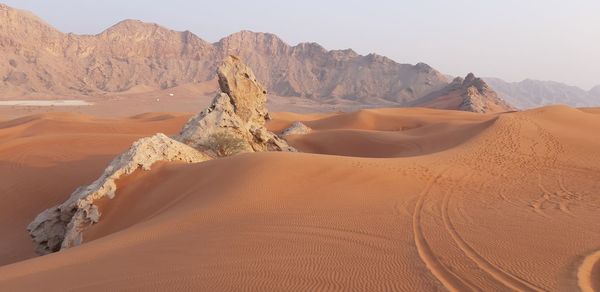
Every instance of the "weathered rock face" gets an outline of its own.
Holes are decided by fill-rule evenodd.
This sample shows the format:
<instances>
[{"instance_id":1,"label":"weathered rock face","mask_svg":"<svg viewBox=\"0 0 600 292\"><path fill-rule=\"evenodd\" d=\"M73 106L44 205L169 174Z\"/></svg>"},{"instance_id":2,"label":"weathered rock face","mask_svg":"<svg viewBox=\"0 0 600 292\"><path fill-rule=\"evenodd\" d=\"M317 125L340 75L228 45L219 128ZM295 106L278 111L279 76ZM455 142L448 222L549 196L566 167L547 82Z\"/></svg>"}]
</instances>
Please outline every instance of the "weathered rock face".
<instances>
[{"instance_id":1,"label":"weathered rock face","mask_svg":"<svg viewBox=\"0 0 600 292\"><path fill-rule=\"evenodd\" d=\"M297 121L296 121L281 133L281 137L286 137L292 135L302 135L307 134L312 132L312 129L301 122Z\"/></svg>"},{"instance_id":2,"label":"weathered rock face","mask_svg":"<svg viewBox=\"0 0 600 292\"><path fill-rule=\"evenodd\" d=\"M0 77L0 88L4 97L27 95L32 93L58 95L102 94L106 92L121 92L139 86L163 89L189 83L201 83L215 78L214 70L220 60L231 54L238 55L253 68L258 78L273 93L282 96L301 96L314 99L328 99L332 97L371 103L378 102L382 99L400 103L417 98L447 85L447 79L431 67L422 64L414 65L397 63L387 58L375 55L361 56L350 50L327 51L316 43L306 43L290 46L273 34L244 31L230 35L213 44L203 40L189 31L178 32L153 24L132 20L125 20L96 35L79 35L62 33L31 14L4 6L0 7Z\"/></svg>"},{"instance_id":3,"label":"weathered rock face","mask_svg":"<svg viewBox=\"0 0 600 292\"><path fill-rule=\"evenodd\" d=\"M376 54L360 55L350 49L329 51L315 43L302 43L295 46L290 46L273 34L242 31L224 38L214 45L218 53L234 54L241 57L254 71L258 77L272 93L283 96L301 96L313 99L327 99L331 97L367 103L377 103L383 100L401 105L444 87L448 82L445 76L424 63L413 65L397 63L390 59Z\"/></svg>"},{"instance_id":4,"label":"weathered rock face","mask_svg":"<svg viewBox=\"0 0 600 292\"><path fill-rule=\"evenodd\" d=\"M37 216L27 228L37 246L37 253L44 254L57 251L63 248L79 245L82 241L82 231L88 226L97 222L100 218L100 214L94 202L105 197L113 199L116 189L116 180L123 176L130 174L138 169L149 170L153 164L159 161L181 161L190 163L205 161L212 158L182 143L169 138L163 134L157 134L151 137L141 139L136 142L124 153L114 159L99 178L90 185L78 188L64 203L46 210Z\"/></svg>"},{"instance_id":5,"label":"weathered rock face","mask_svg":"<svg viewBox=\"0 0 600 292\"><path fill-rule=\"evenodd\" d=\"M83 231L91 225L99 221L101 215L96 203L100 198L114 198L116 191L116 180L139 169L148 170L157 161L181 161L191 163L201 162L217 157L227 156L242 152L273 151L296 151L287 143L265 128L265 122L268 117L268 112L265 106L266 100L266 90L258 83L251 70L236 57L230 56L225 59L218 70L219 82L223 92L217 95L210 107L188 121L176 141L162 134L138 140L124 153L115 158L96 181L89 185L78 188L65 202L46 210L37 216L27 228L35 244L38 253L45 254L78 245L83 242Z\"/></svg>"},{"instance_id":6,"label":"weathered rock face","mask_svg":"<svg viewBox=\"0 0 600 292\"><path fill-rule=\"evenodd\" d=\"M483 79L475 77L474 73L469 73L464 79L459 77L455 78L450 84L443 89L430 94L413 102L410 106L421 107L428 107L446 109L467 111L481 113L501 112L513 110L515 109L501 98L497 94Z\"/></svg>"},{"instance_id":7,"label":"weathered rock face","mask_svg":"<svg viewBox=\"0 0 600 292\"><path fill-rule=\"evenodd\" d=\"M217 95L208 109L191 118L181 131L178 139L183 142L202 151L207 151L215 156L228 156L236 153L245 152L272 151L296 151L286 142L267 130L264 125L269 116L266 107L266 91L262 85L258 83L251 69L242 63L237 57L229 56L222 63L218 69L219 84L223 93Z\"/></svg>"},{"instance_id":8,"label":"weathered rock face","mask_svg":"<svg viewBox=\"0 0 600 292\"><path fill-rule=\"evenodd\" d=\"M219 78L218 79L221 91L229 96L234 107L236 114L246 123L251 122L264 125L265 120L268 119L268 112L266 108L267 94L266 90L256 79L253 72L235 56L228 56L218 68L217 73Z\"/></svg>"},{"instance_id":9,"label":"weathered rock face","mask_svg":"<svg viewBox=\"0 0 600 292\"><path fill-rule=\"evenodd\" d=\"M496 92L490 87L487 84L483 79L475 77L473 73L469 73L465 78L460 88L464 93L461 95L465 98L459 107L460 110L480 113L495 112L514 110L514 108L498 96Z\"/></svg>"}]
</instances>

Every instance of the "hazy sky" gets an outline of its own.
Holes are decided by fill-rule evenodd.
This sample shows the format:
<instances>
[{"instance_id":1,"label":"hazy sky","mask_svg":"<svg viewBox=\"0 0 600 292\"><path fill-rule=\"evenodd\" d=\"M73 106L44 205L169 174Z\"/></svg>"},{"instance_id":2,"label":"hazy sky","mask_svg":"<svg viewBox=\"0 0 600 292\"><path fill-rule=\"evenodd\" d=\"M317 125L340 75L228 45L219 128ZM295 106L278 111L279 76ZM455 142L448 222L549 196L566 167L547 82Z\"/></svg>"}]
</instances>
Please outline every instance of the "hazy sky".
<instances>
[{"instance_id":1,"label":"hazy sky","mask_svg":"<svg viewBox=\"0 0 600 292\"><path fill-rule=\"evenodd\" d=\"M519 81L525 78L560 81L587 89L600 83L600 0L469 0L355 1L297 0L293 1L273 0L215 0L211 1L157 0L4 0L7 5L32 11L64 32L95 34L123 19L128 18L154 22L176 30L190 30L205 40L213 42L229 34L243 29L275 33L291 45L306 41L317 42L329 49L352 48L363 55L372 52L385 55L401 63L425 62L446 74L464 75L472 70L476 75L499 77L509 81Z\"/></svg>"}]
</instances>

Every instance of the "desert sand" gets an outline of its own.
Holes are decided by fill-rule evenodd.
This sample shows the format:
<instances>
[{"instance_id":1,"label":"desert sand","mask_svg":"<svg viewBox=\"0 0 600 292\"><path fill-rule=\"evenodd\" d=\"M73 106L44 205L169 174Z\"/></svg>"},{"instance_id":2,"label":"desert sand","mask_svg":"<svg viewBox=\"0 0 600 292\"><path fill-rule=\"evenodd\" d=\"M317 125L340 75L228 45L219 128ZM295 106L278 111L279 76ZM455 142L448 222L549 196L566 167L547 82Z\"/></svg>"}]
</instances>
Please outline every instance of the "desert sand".
<instances>
[{"instance_id":1,"label":"desert sand","mask_svg":"<svg viewBox=\"0 0 600 292\"><path fill-rule=\"evenodd\" d=\"M278 133L297 120L313 129L312 133L288 137L290 144L305 153L251 153L194 164L161 163L149 171L139 171L118 181L118 196L101 204L102 220L86 231L84 245L37 258L25 227L42 210L63 201L74 189L95 179L109 161L136 139L159 132L175 134L191 115L157 112L125 118L109 118L70 113L48 113L15 118L0 117L0 291L31 291L43 287L48 291L81 290L97 291L116 290L319 290L488 291L517 290L521 291L599 289L600 267L598 254L600 237L600 110L551 106L523 112L484 114L428 109L377 109L346 113L309 114L275 113L268 127Z\"/></svg>"}]
</instances>

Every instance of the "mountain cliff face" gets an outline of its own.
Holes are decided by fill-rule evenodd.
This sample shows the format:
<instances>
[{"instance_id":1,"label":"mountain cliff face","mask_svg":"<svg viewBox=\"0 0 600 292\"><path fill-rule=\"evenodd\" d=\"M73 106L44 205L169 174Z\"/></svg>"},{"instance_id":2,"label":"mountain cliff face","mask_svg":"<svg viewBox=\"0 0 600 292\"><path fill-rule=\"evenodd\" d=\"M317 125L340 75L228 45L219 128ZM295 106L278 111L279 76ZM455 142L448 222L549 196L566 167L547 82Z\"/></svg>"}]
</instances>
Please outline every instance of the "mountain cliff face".
<instances>
[{"instance_id":1,"label":"mountain cliff face","mask_svg":"<svg viewBox=\"0 0 600 292\"><path fill-rule=\"evenodd\" d=\"M290 46L274 35L244 31L229 36L212 45L188 31L178 32L156 25L133 20L125 20L96 35L64 34L31 14L2 5L0 11L0 87L4 97L35 94L88 95L125 91L137 86L157 88L168 88L187 83L199 83L217 78L214 74L217 63L229 54L239 55L247 64L255 69L256 76L265 83L271 93L283 96L299 96L316 99L338 98L366 102L389 101L403 104L440 89L447 84L446 78L437 71L425 64L410 65L397 63L387 58L373 54L362 56L350 50L338 50L328 51L317 44L307 43Z\"/></svg>"},{"instance_id":2,"label":"mountain cliff face","mask_svg":"<svg viewBox=\"0 0 600 292\"><path fill-rule=\"evenodd\" d=\"M469 73L464 79L459 77L455 78L449 85L442 89L432 93L411 103L411 106L418 107L425 107L467 111L480 113L503 112L515 109L501 98L497 94L483 79L475 77L474 73Z\"/></svg>"},{"instance_id":3,"label":"mountain cliff face","mask_svg":"<svg viewBox=\"0 0 600 292\"><path fill-rule=\"evenodd\" d=\"M600 86L596 87L589 92L575 86L570 86L562 83L551 81L543 81L527 79L520 82L507 82L501 79L495 78L485 78L485 81L504 99L511 104L518 108L523 109L538 107L553 104L564 104L575 107L600 106Z\"/></svg>"},{"instance_id":4,"label":"mountain cliff face","mask_svg":"<svg viewBox=\"0 0 600 292\"><path fill-rule=\"evenodd\" d=\"M156 25L129 20L121 22L101 33L93 36L82 36L71 34L63 34L35 17L21 11L2 6L0 10L0 73L3 78L0 87L5 92L4 96L36 93L57 94L87 94L123 91L137 85L148 85L158 88L165 88L185 83L203 81L207 79L207 71L214 67L214 50L211 45L188 32L175 32Z\"/></svg>"},{"instance_id":5,"label":"mountain cliff face","mask_svg":"<svg viewBox=\"0 0 600 292\"><path fill-rule=\"evenodd\" d=\"M351 50L338 50L328 51L316 43L303 43L292 47L287 45L279 38L271 34L255 33L247 31L242 31L223 39L214 45L219 52L238 55L254 68L258 77L266 81L267 86L273 91L283 95L314 97L333 97L349 99L369 99L378 98L402 103L419 97L443 86L446 82L445 77L432 68L425 64L410 65L397 63L385 57L372 54L363 57Z\"/></svg>"}]
</instances>

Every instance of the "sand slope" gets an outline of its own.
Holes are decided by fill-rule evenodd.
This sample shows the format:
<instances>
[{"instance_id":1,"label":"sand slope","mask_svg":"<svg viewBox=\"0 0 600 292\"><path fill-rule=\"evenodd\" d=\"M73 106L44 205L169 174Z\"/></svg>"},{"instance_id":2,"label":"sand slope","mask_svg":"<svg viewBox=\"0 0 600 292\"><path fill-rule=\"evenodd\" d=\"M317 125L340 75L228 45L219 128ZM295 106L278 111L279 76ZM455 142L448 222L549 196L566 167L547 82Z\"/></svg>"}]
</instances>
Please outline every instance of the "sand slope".
<instances>
[{"instance_id":1,"label":"sand slope","mask_svg":"<svg viewBox=\"0 0 600 292\"><path fill-rule=\"evenodd\" d=\"M27 233L23 228L38 213L48 207L61 202L77 187L95 179L112 159L117 154L126 149L136 139L158 132L172 134L177 132L182 124L187 120L187 116L156 113L137 116L129 119L102 119L70 113L54 113L26 117L0 122L0 194L2 203L0 207L0 265L9 263L35 256L31 246L31 241Z\"/></svg>"},{"instance_id":2,"label":"sand slope","mask_svg":"<svg viewBox=\"0 0 600 292\"><path fill-rule=\"evenodd\" d=\"M163 163L149 172L139 172L120 181L116 199L102 203L103 219L85 234L86 244L66 251L32 259L24 227L38 211L65 198L77 186L92 179L113 155L136 137L154 131L173 131L186 117L147 115L121 120L101 120L90 117L70 116L68 124L53 116L30 117L0 123L1 196L0 223L1 244L0 263L18 262L0 267L0 290L27 291L43 287L51 291L72 289L111 290L349 290L402 290L406 291L467 290L501 291L576 290L579 284L590 289L598 286L599 270L595 253L600 247L600 116L595 111L556 106L516 113L488 115L425 109L378 109L346 114L311 115L275 114L270 129L279 130L300 119L316 131L308 135L291 137L292 144L307 153L264 153L239 156L192 165Z\"/></svg>"}]
</instances>

